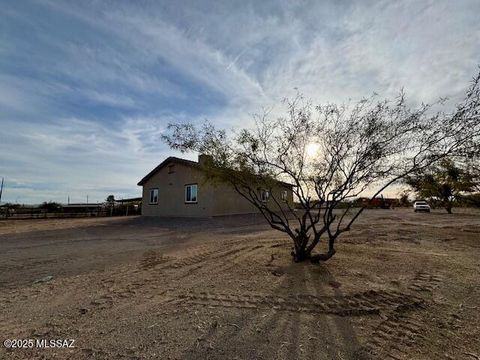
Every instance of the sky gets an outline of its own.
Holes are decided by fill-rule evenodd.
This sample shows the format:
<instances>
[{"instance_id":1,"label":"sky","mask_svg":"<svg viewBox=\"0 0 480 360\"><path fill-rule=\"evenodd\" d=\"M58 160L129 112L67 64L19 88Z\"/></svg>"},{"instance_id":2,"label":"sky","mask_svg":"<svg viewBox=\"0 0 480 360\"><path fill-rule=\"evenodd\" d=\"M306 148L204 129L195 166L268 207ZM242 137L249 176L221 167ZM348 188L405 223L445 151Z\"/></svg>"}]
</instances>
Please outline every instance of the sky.
<instances>
[{"instance_id":1,"label":"sky","mask_svg":"<svg viewBox=\"0 0 480 360\"><path fill-rule=\"evenodd\" d=\"M0 0L0 177L6 177L2 202L35 203L46 201L73 202L102 201L111 193L117 198L140 196L141 190L136 183L167 156L178 155L160 140L169 122L201 122L206 119L223 128L237 128L251 123L251 115L269 107L281 112L281 99L295 95L297 89L315 103L343 102L377 93L387 97L395 96L402 87L413 102L431 102L441 97L449 97L449 105L459 101L480 63L480 0L390 1L90 1L30 0L20 1Z\"/></svg>"}]
</instances>

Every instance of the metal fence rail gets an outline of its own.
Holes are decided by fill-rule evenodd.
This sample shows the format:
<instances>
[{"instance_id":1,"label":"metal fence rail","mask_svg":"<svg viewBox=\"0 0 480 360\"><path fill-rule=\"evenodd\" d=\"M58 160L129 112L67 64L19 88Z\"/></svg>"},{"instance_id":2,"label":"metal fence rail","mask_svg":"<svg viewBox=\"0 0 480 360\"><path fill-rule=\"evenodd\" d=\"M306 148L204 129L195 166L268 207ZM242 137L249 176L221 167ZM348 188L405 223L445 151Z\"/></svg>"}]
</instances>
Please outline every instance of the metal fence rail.
<instances>
[{"instance_id":1,"label":"metal fence rail","mask_svg":"<svg viewBox=\"0 0 480 360\"><path fill-rule=\"evenodd\" d=\"M17 220L15 219L22 220L35 219L58 218L75 218L98 217L105 217L111 215L105 211L101 211L99 212L72 213L50 213L46 212L42 213L41 212L25 213L15 213L11 214L3 213L0 214L0 220L6 220L4 219L13 220Z\"/></svg>"}]
</instances>

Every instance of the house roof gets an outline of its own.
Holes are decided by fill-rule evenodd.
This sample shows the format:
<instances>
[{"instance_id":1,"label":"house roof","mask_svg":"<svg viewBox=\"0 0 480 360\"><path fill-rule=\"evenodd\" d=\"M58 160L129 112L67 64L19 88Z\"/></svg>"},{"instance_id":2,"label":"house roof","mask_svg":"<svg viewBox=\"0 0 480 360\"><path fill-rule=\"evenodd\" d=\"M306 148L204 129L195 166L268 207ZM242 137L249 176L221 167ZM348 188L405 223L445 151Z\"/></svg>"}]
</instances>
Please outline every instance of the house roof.
<instances>
[{"instance_id":1,"label":"house roof","mask_svg":"<svg viewBox=\"0 0 480 360\"><path fill-rule=\"evenodd\" d=\"M151 171L143 178L138 183L137 185L140 186L144 185L150 178L163 168L171 163L181 164L187 166L200 168L200 164L197 162L189 160L176 157L169 157L166 159ZM294 185L281 181L277 181L278 183L288 187L290 187L294 186Z\"/></svg>"},{"instance_id":2,"label":"house roof","mask_svg":"<svg viewBox=\"0 0 480 360\"><path fill-rule=\"evenodd\" d=\"M151 171L143 178L138 183L137 185L142 186L147 181L155 174L170 163L175 163L185 165L187 166L198 167L200 166L198 162L193 161L185 159L174 157L168 157L156 167Z\"/></svg>"},{"instance_id":3,"label":"house roof","mask_svg":"<svg viewBox=\"0 0 480 360\"><path fill-rule=\"evenodd\" d=\"M134 198L117 199L114 201L118 203L122 203L135 202L142 201L142 197L136 197Z\"/></svg>"},{"instance_id":4,"label":"house roof","mask_svg":"<svg viewBox=\"0 0 480 360\"><path fill-rule=\"evenodd\" d=\"M71 203L69 204L63 204L62 207L65 208L78 208L95 207L101 207L104 205L101 203Z\"/></svg>"}]
</instances>

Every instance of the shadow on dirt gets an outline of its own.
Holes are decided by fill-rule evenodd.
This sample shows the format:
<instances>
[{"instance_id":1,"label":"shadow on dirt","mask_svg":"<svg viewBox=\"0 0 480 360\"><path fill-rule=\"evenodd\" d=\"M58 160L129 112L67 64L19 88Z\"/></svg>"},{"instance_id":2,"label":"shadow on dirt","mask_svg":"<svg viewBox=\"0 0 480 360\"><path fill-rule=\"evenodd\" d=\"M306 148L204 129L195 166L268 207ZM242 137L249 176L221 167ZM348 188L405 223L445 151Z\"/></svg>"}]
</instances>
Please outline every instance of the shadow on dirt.
<instances>
[{"instance_id":1,"label":"shadow on dirt","mask_svg":"<svg viewBox=\"0 0 480 360\"><path fill-rule=\"evenodd\" d=\"M274 309L243 309L235 315L226 308L222 313L222 318L212 323L211 327L205 335L196 340L192 346L184 353L183 358L188 359L224 359L234 353L237 359L331 359L337 358L348 359L353 359L359 346L355 332L349 321L348 317L323 314L310 314L298 309L298 311L278 311ZM297 295L302 296L306 295L319 296L331 295L331 284L337 282L325 265L319 265L313 266L307 263L292 263L285 270L282 281L271 295L279 294L293 296ZM335 289L335 296L343 297L342 291Z\"/></svg>"}]
</instances>

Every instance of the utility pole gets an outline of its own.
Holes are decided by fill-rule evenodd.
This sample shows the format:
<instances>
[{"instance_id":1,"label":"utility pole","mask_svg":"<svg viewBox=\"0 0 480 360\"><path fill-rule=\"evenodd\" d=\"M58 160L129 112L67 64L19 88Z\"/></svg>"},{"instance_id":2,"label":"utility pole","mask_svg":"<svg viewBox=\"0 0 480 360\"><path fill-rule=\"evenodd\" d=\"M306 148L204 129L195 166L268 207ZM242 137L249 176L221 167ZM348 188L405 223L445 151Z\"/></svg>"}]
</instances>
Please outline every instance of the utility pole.
<instances>
[{"instance_id":1,"label":"utility pole","mask_svg":"<svg viewBox=\"0 0 480 360\"><path fill-rule=\"evenodd\" d=\"M0 188L0 206L1 204L1 199L3 191L4 182L4 178L2 176L2 180ZM5 218L8 218L9 212L9 210L6 206L5 211Z\"/></svg>"},{"instance_id":2,"label":"utility pole","mask_svg":"<svg viewBox=\"0 0 480 360\"><path fill-rule=\"evenodd\" d=\"M88 203L88 194L87 196L87 205Z\"/></svg>"},{"instance_id":3,"label":"utility pole","mask_svg":"<svg viewBox=\"0 0 480 360\"><path fill-rule=\"evenodd\" d=\"M1 205L1 200L3 191L4 183L4 179L2 176L2 180L0 188L0 203Z\"/></svg>"}]
</instances>

